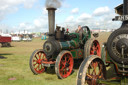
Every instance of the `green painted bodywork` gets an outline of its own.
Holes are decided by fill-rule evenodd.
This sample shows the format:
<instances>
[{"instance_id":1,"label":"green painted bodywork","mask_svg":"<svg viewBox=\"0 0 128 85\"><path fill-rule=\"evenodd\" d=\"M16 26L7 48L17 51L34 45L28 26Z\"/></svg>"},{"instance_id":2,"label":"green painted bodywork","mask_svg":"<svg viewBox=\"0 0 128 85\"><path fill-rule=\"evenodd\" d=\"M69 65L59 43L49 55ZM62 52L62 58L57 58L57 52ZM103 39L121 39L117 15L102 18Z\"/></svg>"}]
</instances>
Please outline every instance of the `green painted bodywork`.
<instances>
[{"instance_id":1,"label":"green painted bodywork","mask_svg":"<svg viewBox=\"0 0 128 85\"><path fill-rule=\"evenodd\" d=\"M71 40L73 40L77 42L81 41L79 39L79 33L69 33L69 35L76 35L76 37Z\"/></svg>"},{"instance_id":2,"label":"green painted bodywork","mask_svg":"<svg viewBox=\"0 0 128 85\"><path fill-rule=\"evenodd\" d=\"M61 48L61 50L69 50L74 49L79 47L79 42L74 41L76 40L70 40L72 41L60 42Z\"/></svg>"},{"instance_id":3,"label":"green painted bodywork","mask_svg":"<svg viewBox=\"0 0 128 85\"><path fill-rule=\"evenodd\" d=\"M121 78L119 79L109 79L105 80L97 79L96 82L100 84L111 85L128 85L128 76L124 76L122 75L118 76L117 74L117 77ZM117 65L118 72L120 69L118 68L122 67L121 68L124 67L123 68L127 69L128 69L128 65L124 65L124 66L115 62L114 62L108 54L106 47L107 46L102 46L101 57L101 58L105 65L108 65L107 61L108 62L110 62L114 64L115 65ZM118 73L122 74L124 73L120 72ZM126 74L128 74L127 72Z\"/></svg>"},{"instance_id":4,"label":"green painted bodywork","mask_svg":"<svg viewBox=\"0 0 128 85\"><path fill-rule=\"evenodd\" d=\"M80 47L82 41L83 43L83 47L84 47L84 45L89 38L91 38L91 32L89 31L88 33L84 33L83 35L83 39L81 41L79 38L79 33L71 33L67 34L70 36L71 35L75 35L75 37L74 37L69 41L63 41L59 42L60 46L61 46L61 50L67 50L71 52L74 59L76 59L83 58L84 52L84 48L81 48ZM59 53L56 53L52 55L55 60L56 58Z\"/></svg>"},{"instance_id":5,"label":"green painted bodywork","mask_svg":"<svg viewBox=\"0 0 128 85\"><path fill-rule=\"evenodd\" d=\"M70 43L69 45L67 40L66 42L60 42L61 48L61 50L65 50L70 49Z\"/></svg>"},{"instance_id":6,"label":"green painted bodywork","mask_svg":"<svg viewBox=\"0 0 128 85\"><path fill-rule=\"evenodd\" d=\"M71 52L74 59L78 59L83 57L83 49L80 49L79 46L79 42L78 42L74 40L70 40L72 41L60 42L62 49L60 50L69 50Z\"/></svg>"},{"instance_id":7,"label":"green painted bodywork","mask_svg":"<svg viewBox=\"0 0 128 85\"><path fill-rule=\"evenodd\" d=\"M106 61L111 61L111 59L106 49L106 45L105 47L103 44L101 54L101 58L105 65L107 64Z\"/></svg>"},{"instance_id":8,"label":"green painted bodywork","mask_svg":"<svg viewBox=\"0 0 128 85\"><path fill-rule=\"evenodd\" d=\"M83 35L83 39L81 41L79 38L79 33L69 33L69 35L74 35L77 37L72 38L70 41L60 42L61 48L61 50L67 50L71 51L72 54L74 59L84 58L83 57L83 53L84 55L83 50L85 49L80 49L80 46L81 42L87 43L86 42L90 37L91 39L91 32L89 31L88 33L84 33Z\"/></svg>"},{"instance_id":9,"label":"green painted bodywork","mask_svg":"<svg viewBox=\"0 0 128 85\"><path fill-rule=\"evenodd\" d=\"M84 58L83 57L83 49L73 49L75 50L71 50L72 55L74 59Z\"/></svg>"}]
</instances>

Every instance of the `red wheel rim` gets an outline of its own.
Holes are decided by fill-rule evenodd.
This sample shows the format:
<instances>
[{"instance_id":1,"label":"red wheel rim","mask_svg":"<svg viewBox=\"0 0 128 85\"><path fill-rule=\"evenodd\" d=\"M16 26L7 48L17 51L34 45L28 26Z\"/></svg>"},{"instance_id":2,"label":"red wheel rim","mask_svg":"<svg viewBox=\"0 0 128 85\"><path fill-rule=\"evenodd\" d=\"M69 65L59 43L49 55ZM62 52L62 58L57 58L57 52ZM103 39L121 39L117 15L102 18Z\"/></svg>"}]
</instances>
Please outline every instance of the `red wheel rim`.
<instances>
[{"instance_id":1,"label":"red wheel rim","mask_svg":"<svg viewBox=\"0 0 128 85\"><path fill-rule=\"evenodd\" d=\"M94 60L93 63L92 61L88 68L88 70L86 74L85 83L89 84L90 85L98 85L96 81L98 79L106 79L104 77L103 68L103 64L100 62ZM97 65L96 66L96 64L97 64Z\"/></svg>"},{"instance_id":2,"label":"red wheel rim","mask_svg":"<svg viewBox=\"0 0 128 85\"><path fill-rule=\"evenodd\" d=\"M94 43L92 43L90 51L90 55L96 55L100 57L100 45L98 41L96 40L94 41L92 42Z\"/></svg>"},{"instance_id":3,"label":"red wheel rim","mask_svg":"<svg viewBox=\"0 0 128 85\"><path fill-rule=\"evenodd\" d=\"M62 57L59 64L59 72L61 76L61 77L65 78L69 76L71 74L73 67L73 59L71 54L67 53L65 53Z\"/></svg>"},{"instance_id":4,"label":"red wheel rim","mask_svg":"<svg viewBox=\"0 0 128 85\"><path fill-rule=\"evenodd\" d=\"M34 70L39 74L45 71L45 67L43 65L42 67L42 62L43 60L47 60L46 57L46 55L42 52L40 51L36 53L33 58L32 63Z\"/></svg>"}]
</instances>

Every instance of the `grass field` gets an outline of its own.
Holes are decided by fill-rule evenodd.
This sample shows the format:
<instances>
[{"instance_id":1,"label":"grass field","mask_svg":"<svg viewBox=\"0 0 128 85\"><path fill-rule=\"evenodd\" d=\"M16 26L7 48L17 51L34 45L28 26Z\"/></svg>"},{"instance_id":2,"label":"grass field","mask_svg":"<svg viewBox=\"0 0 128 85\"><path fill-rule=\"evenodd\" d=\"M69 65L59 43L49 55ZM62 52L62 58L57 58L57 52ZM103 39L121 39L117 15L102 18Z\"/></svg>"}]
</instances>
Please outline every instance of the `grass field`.
<instances>
[{"instance_id":1,"label":"grass field","mask_svg":"<svg viewBox=\"0 0 128 85\"><path fill-rule=\"evenodd\" d=\"M12 47L6 48L7 47L1 48L0 49L0 85L76 85L76 78L78 69L75 69L71 76L70 76L67 78L62 80L58 79L55 73L54 69L48 69L48 72L42 73L44 74L37 75L33 75L29 67L29 62L30 56L35 49L42 49L42 48L44 41L40 38L36 38L31 41L33 42L13 42L11 43ZM99 40L101 44L106 41L110 33L100 33L98 40Z\"/></svg>"}]
</instances>

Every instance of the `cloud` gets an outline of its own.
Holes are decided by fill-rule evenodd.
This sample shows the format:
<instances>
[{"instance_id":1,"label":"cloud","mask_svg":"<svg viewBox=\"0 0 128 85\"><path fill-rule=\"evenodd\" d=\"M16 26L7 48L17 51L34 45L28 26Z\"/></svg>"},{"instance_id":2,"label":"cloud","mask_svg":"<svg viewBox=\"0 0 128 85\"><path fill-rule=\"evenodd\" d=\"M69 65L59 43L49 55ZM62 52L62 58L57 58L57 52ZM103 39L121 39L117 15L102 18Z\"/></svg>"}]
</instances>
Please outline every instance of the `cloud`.
<instances>
[{"instance_id":1,"label":"cloud","mask_svg":"<svg viewBox=\"0 0 128 85\"><path fill-rule=\"evenodd\" d=\"M45 7L43 7L43 11L42 9L44 15L48 14L48 12Z\"/></svg>"},{"instance_id":2,"label":"cloud","mask_svg":"<svg viewBox=\"0 0 128 85\"><path fill-rule=\"evenodd\" d=\"M22 28L26 27L26 23L21 23L20 22L19 27Z\"/></svg>"},{"instance_id":3,"label":"cloud","mask_svg":"<svg viewBox=\"0 0 128 85\"><path fill-rule=\"evenodd\" d=\"M70 16L66 18L65 22L68 23L80 22L84 22L82 21L87 20L91 18L91 15L87 14L88 13L84 13L79 16L78 17Z\"/></svg>"},{"instance_id":4,"label":"cloud","mask_svg":"<svg viewBox=\"0 0 128 85\"><path fill-rule=\"evenodd\" d=\"M73 14L77 14L79 12L79 8L75 8L73 9L72 9L71 13Z\"/></svg>"},{"instance_id":5,"label":"cloud","mask_svg":"<svg viewBox=\"0 0 128 85\"><path fill-rule=\"evenodd\" d=\"M46 29L48 25L48 17L47 16L44 16L40 17L34 20L33 23L36 28L39 28Z\"/></svg>"},{"instance_id":6,"label":"cloud","mask_svg":"<svg viewBox=\"0 0 128 85\"><path fill-rule=\"evenodd\" d=\"M91 15L86 13L81 14L78 18L78 20L85 20L91 18Z\"/></svg>"},{"instance_id":7,"label":"cloud","mask_svg":"<svg viewBox=\"0 0 128 85\"><path fill-rule=\"evenodd\" d=\"M67 17L65 21L66 23L70 23L74 22L75 18L74 20L74 16L70 16L68 17Z\"/></svg>"},{"instance_id":8,"label":"cloud","mask_svg":"<svg viewBox=\"0 0 128 85\"><path fill-rule=\"evenodd\" d=\"M70 4L65 1L67 0L63 0L63 2L62 7L67 8L71 7L71 5Z\"/></svg>"},{"instance_id":9,"label":"cloud","mask_svg":"<svg viewBox=\"0 0 128 85\"><path fill-rule=\"evenodd\" d=\"M95 9L94 12L90 13L91 14L85 13L80 14L80 13L76 15L70 15L66 18L65 19L65 20L59 23L59 22L55 24L62 24L60 25L66 27L68 26L71 31L76 29L78 25L85 26L85 25L90 27L91 29L95 28L106 29L115 29L120 27L121 23L119 22L114 22L113 23L112 18L114 18L116 14L115 15L114 11L107 7L102 7ZM26 30L36 32L47 32L48 30L48 21L47 10L44 8L42 8L43 15L39 17L34 19L31 23L29 22L21 22L19 25L11 27L3 25L0 25L0 29L6 29L10 28L12 30L21 30L21 31L25 29ZM0 10L10 9L9 8L10 7L6 6L1 7L0 5ZM62 13L62 14L65 13L61 10L56 11L57 14ZM18 10L17 6L12 6L17 9L14 10L17 11ZM10 13L15 11L13 10L11 10L12 8L11 6L10 11ZM106 10L106 12L102 10L105 9L108 10L107 12ZM4 11L0 12L1 15L6 13L1 13ZM14 4L20 3L22 2L18 2ZM20 1L22 0L18 0ZM103 9L101 10L99 9ZM8 12L7 10L6 12ZM1 20L1 16L0 18Z\"/></svg>"},{"instance_id":10,"label":"cloud","mask_svg":"<svg viewBox=\"0 0 128 85\"><path fill-rule=\"evenodd\" d=\"M32 8L32 7L37 0L23 0L23 4L25 8Z\"/></svg>"},{"instance_id":11,"label":"cloud","mask_svg":"<svg viewBox=\"0 0 128 85\"><path fill-rule=\"evenodd\" d=\"M33 19L33 23L23 22L22 22L17 26L13 27L13 31L14 29L21 30L25 30L37 32L44 32L48 31L48 18L46 16L42 16L38 18L34 20Z\"/></svg>"},{"instance_id":12,"label":"cloud","mask_svg":"<svg viewBox=\"0 0 128 85\"><path fill-rule=\"evenodd\" d=\"M42 25L40 20L36 19L35 21L34 19L34 25L37 27L41 27Z\"/></svg>"},{"instance_id":13,"label":"cloud","mask_svg":"<svg viewBox=\"0 0 128 85\"><path fill-rule=\"evenodd\" d=\"M110 12L110 11L109 7L105 6L106 7L100 7L94 10L93 15L96 16L101 16Z\"/></svg>"},{"instance_id":14,"label":"cloud","mask_svg":"<svg viewBox=\"0 0 128 85\"><path fill-rule=\"evenodd\" d=\"M107 7L102 7L95 9L93 13L92 11L92 14L89 14L85 13L81 14L76 17L75 15L73 16L71 16L67 17L66 21L65 19L66 25L71 26L72 29L69 30L74 30L74 27L75 29L78 25L85 26L85 25L90 27L91 29L95 28L104 29L116 29L120 27L121 23L122 22L115 22L111 20L117 15L114 13L114 11ZM69 22L71 23L67 23L67 21Z\"/></svg>"},{"instance_id":15,"label":"cloud","mask_svg":"<svg viewBox=\"0 0 128 85\"><path fill-rule=\"evenodd\" d=\"M7 32L5 31L9 29L7 28L11 28L7 25L5 24L0 24L0 31L5 32Z\"/></svg>"},{"instance_id":16,"label":"cloud","mask_svg":"<svg viewBox=\"0 0 128 85\"><path fill-rule=\"evenodd\" d=\"M23 5L25 9L26 8L32 8L32 7L37 0L0 0L0 21L3 20L6 16L7 15L11 13L13 13L17 11L18 11L19 7Z\"/></svg>"},{"instance_id":17,"label":"cloud","mask_svg":"<svg viewBox=\"0 0 128 85\"><path fill-rule=\"evenodd\" d=\"M48 17L46 16L42 16L38 18L33 21L33 28L34 26L33 30L36 32L47 32L48 30Z\"/></svg>"},{"instance_id":18,"label":"cloud","mask_svg":"<svg viewBox=\"0 0 128 85\"><path fill-rule=\"evenodd\" d=\"M28 22L22 22L20 23L16 26L11 26L11 27L5 24L0 24L0 31L3 30L1 31L6 32L7 29L9 32L23 31L26 30L29 32L48 32L48 17L46 16L42 16L36 19L34 19L32 23Z\"/></svg>"}]
</instances>

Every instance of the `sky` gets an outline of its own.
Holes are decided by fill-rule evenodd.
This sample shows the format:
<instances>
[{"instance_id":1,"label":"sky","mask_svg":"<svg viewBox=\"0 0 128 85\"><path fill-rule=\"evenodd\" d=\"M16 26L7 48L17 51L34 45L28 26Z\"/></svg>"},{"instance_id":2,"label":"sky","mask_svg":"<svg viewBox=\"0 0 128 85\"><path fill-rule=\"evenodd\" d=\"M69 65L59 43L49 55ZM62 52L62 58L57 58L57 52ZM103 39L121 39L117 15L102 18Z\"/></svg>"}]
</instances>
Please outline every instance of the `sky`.
<instances>
[{"instance_id":1,"label":"sky","mask_svg":"<svg viewBox=\"0 0 128 85\"><path fill-rule=\"evenodd\" d=\"M101 29L116 29L120 27L121 23L122 22L116 21L113 22L112 19L113 18L116 16L114 8L118 5L123 3L123 0L58 0L61 4L61 5L56 11L55 22L57 25L69 28L69 30L74 30L76 29L78 25L85 26L89 26L91 30L92 29L98 28ZM47 32L48 30L48 17L46 8L45 4L46 0L0 0L0 30L2 30L4 32L8 30L9 32L13 32L26 30L32 32ZM53 0L48 0L51 1Z\"/></svg>"}]
</instances>

